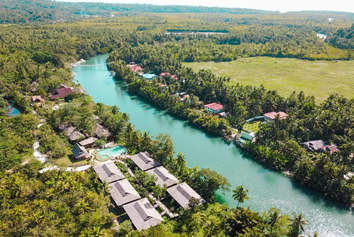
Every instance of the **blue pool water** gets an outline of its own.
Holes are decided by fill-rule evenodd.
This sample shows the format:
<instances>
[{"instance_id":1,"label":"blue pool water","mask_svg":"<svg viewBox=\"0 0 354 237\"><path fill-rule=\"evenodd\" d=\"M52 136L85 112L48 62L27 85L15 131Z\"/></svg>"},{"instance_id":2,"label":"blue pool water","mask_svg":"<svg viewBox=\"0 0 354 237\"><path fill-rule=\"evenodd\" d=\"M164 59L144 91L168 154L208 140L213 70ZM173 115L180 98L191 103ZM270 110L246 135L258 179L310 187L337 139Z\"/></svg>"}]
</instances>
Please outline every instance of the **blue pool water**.
<instances>
[{"instance_id":1,"label":"blue pool water","mask_svg":"<svg viewBox=\"0 0 354 237\"><path fill-rule=\"evenodd\" d=\"M111 157L123 154L123 153L127 153L127 150L122 146L118 145L113 147L104 149L98 151L99 157L98 155L98 159L103 160L105 160Z\"/></svg>"},{"instance_id":2,"label":"blue pool water","mask_svg":"<svg viewBox=\"0 0 354 237\"><path fill-rule=\"evenodd\" d=\"M17 108L12 105L9 105L8 108L8 116L13 117L20 114L20 112Z\"/></svg>"}]
</instances>

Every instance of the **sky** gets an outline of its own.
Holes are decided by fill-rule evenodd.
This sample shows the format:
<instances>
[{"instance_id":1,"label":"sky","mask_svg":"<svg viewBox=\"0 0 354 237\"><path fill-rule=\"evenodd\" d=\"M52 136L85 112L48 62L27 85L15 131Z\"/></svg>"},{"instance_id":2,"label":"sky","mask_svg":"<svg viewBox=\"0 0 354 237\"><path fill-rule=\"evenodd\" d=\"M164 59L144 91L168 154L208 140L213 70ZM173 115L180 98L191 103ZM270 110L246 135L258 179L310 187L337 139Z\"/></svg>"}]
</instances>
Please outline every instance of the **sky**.
<instances>
[{"instance_id":1,"label":"sky","mask_svg":"<svg viewBox=\"0 0 354 237\"><path fill-rule=\"evenodd\" d=\"M160 5L180 5L203 6L221 7L240 8L246 8L268 10L277 10L283 12L290 11L313 10L330 10L337 11L354 12L354 0L60 0L60 1L83 2L95 2L118 3L142 3Z\"/></svg>"}]
</instances>

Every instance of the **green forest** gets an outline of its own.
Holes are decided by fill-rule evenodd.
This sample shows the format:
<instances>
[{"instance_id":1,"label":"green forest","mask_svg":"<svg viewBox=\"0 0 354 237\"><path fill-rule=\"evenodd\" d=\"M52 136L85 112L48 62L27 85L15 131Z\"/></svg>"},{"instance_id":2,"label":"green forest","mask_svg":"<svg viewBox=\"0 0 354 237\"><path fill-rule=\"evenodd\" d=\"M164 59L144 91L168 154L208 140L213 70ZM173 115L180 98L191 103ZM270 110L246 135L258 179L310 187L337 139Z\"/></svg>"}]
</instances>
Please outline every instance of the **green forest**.
<instances>
[{"instance_id":1,"label":"green forest","mask_svg":"<svg viewBox=\"0 0 354 237\"><path fill-rule=\"evenodd\" d=\"M129 120L129 115L121 112L118 107L95 103L73 80L71 65L81 59L108 53L109 68L116 73L115 79L126 82L130 93L186 121L209 134L222 137L231 135L234 129L241 131L249 118L271 111L283 111L289 114L289 118L261 124L254 143L247 143L244 149L258 161L277 171L289 171L297 182L320 192L349 206L354 202L354 178L345 179L344 175L354 170L353 155L354 99L335 93L319 104L314 98L301 92L284 97L274 90L268 90L261 86L230 85L230 78L217 76L210 70L194 71L190 68L183 66L182 62L232 61L239 58L260 56L281 58L286 57L304 60L353 60L353 14L336 12L307 12L282 14L257 10L175 6L171 7L130 4L68 3L43 0L2 0L0 6L0 102L0 236L112 236L116 234L117 209L109 198L108 185L99 181L97 175L91 169L84 172L70 172L63 169L40 172L46 166L33 158L34 144L38 140L41 153L45 154L50 164L60 164L64 160L75 166L71 151L74 146L59 128L61 124L70 124L87 137L93 135L97 121L115 135L115 143L123 144L131 155L146 150L179 179L184 181L204 197L207 203L199 206L190 202L190 210L180 210L179 217L172 219L165 217L162 224L139 233L128 219L120 223L119 236L317 236L306 231L307 221L301 213L286 214L275 207L262 213L241 206L233 207L218 203L214 193L218 190L230 190L231 185L227 179L213 170L187 167L183 153L175 154L172 140L166 133L152 138L147 132L136 130ZM127 166L134 170L135 177L129 177L141 196L146 197L150 191L159 197L167 192L155 185L151 178L128 162ZM301 141L320 139L338 146L339 151L334 154L309 152L300 146ZM150 81L142 79L127 66L130 62L138 63L146 72L158 74L168 72L177 76L178 80L168 77L158 77ZM229 114L226 119L204 113L203 103L221 102ZM59 100L50 100L50 96L61 84L73 88L73 93ZM233 190L233 197L239 204L249 199L247 187L239 186ZM181 102L174 95L182 90L190 95L189 102ZM46 100L40 104L31 102L31 96L40 96ZM9 116L9 107L16 107L20 113L16 116ZM328 34L326 41L319 39L315 33ZM95 142L97 146L106 144L106 137ZM337 18L335 22L328 22L328 16ZM125 166L119 166L126 173ZM221 34L202 34L210 32Z\"/></svg>"}]
</instances>

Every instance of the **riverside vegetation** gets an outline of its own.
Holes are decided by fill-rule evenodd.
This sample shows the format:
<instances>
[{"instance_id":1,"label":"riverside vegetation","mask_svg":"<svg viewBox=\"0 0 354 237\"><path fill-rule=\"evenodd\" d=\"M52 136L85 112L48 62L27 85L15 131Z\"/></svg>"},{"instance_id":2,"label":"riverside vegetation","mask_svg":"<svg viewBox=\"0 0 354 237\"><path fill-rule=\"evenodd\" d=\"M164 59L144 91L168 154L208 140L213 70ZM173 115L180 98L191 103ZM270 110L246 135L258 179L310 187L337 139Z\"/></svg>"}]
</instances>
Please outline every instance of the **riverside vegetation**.
<instances>
[{"instance_id":1,"label":"riverside vegetation","mask_svg":"<svg viewBox=\"0 0 354 237\"><path fill-rule=\"evenodd\" d=\"M71 122L82 132L91 134L95 116L99 116L106 127L117 135L117 141L126 146L131 153L147 150L178 177L187 182L208 200L207 204L181 213L179 217L142 232L134 231L129 221L121 225L120 234L131 236L298 236L304 234L305 221L301 214L283 215L275 208L263 213L257 213L242 207L232 208L216 203L213 194L217 189L228 189L229 185L226 179L210 169L187 168L182 153L175 158L171 139L164 134L152 139L147 133L140 133L130 124L128 115L120 112L118 108L94 103L89 96L77 92L66 98L58 110L52 110L53 102L47 102L41 106L29 106L29 97L38 94L46 98L61 84L72 85L71 69L68 64L79 59L114 51L111 55L112 69L130 83L129 90L177 115L184 117L214 134L229 133L229 124L241 129L246 118L269 110L282 109L290 114L290 119L265 125L260 130L257 143L246 148L277 169L293 169L295 178L311 186L316 182L321 189L335 198L348 202L353 191L352 179L346 182L342 180L343 174L353 166L349 156L353 151L352 136L353 100L336 95L329 97L325 103L316 106L312 97L305 97L302 93L283 98L274 91L267 91L262 87L226 86L227 78L218 78L209 71L194 72L181 66L180 61L189 61L182 58L182 44L186 43L200 60L229 60L238 55L270 55L281 56L285 53L299 58L340 59L351 59L351 49L340 49L317 40L309 27L294 29L284 26L284 19L273 29L269 26L271 34L265 31L258 32L257 27L251 29L259 20L246 18L251 34L245 30L234 34L209 37L201 35L167 35L163 32L170 25L164 24L155 30L161 21L160 15L141 15L134 17L122 17L123 22L137 19L138 25L112 25L104 23L113 19L100 19L56 25L26 25L0 26L0 218L0 231L5 236L34 236L40 234L50 236L109 236L114 234L113 225L114 216L109 212L110 203L106 185L99 182L93 171L78 173L54 170L43 173L38 172L44 166L37 161L31 160L35 135L38 135L41 150L52 161L68 156L72 146L57 128L60 122ZM164 92L156 85L139 80L127 70L126 63L134 59L150 72L169 71L186 80L186 84L170 81L168 90ZM297 141L314 137L335 141L341 152L334 156L326 154L309 154L297 145ZM201 108L201 101L216 101L224 102L231 114L228 120L205 116L194 109ZM170 93L183 89L194 95L191 105L175 102ZM295 32L291 37L299 38L302 51L294 47L288 52L289 38L275 39L277 32ZM8 118L6 108L11 99L22 114ZM248 198L246 190L238 187L233 196L240 202ZM228 25L223 16L202 16L209 20L211 29L220 18ZM331 33L336 27L316 21L316 26ZM348 16L343 14L339 25L346 27ZM38 129L39 119L34 110L47 121ZM252 42L247 39L251 36L255 39L262 36L265 41ZM239 22L242 18L229 16L231 22ZM34 81L38 85L35 92L30 88ZM304 16L296 24L308 21ZM275 20L270 16L269 21L279 22L280 16ZM156 20L141 23L141 19ZM144 29L153 25L152 31ZM309 127L313 128L309 132L303 133ZM193 27L199 27L197 20ZM200 16L192 16L195 21ZM289 145L293 152L288 151ZM275 42L267 38L274 38Z\"/></svg>"}]
</instances>

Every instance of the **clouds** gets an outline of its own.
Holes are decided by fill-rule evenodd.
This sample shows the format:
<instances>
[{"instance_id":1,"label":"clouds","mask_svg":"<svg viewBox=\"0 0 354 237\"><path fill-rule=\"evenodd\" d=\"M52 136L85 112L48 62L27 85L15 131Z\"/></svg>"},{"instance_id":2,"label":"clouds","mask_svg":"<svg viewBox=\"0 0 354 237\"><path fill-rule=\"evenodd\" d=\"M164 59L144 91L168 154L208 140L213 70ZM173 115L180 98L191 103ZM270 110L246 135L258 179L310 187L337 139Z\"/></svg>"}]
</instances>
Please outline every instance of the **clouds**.
<instances>
[{"instance_id":1,"label":"clouds","mask_svg":"<svg viewBox=\"0 0 354 237\"><path fill-rule=\"evenodd\" d=\"M314 10L330 10L339 11L354 12L354 1L350 0L306 0L217 0L219 1L211 0L200 0L196 1L186 0L66 0L64 1L83 2L96 2L119 3L139 3L144 4L144 3L160 5L177 5L210 6L226 7L243 8L260 9L267 10L278 10L282 12L289 11Z\"/></svg>"}]
</instances>

